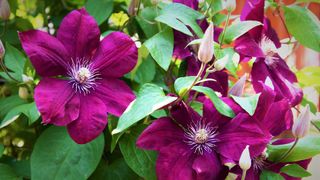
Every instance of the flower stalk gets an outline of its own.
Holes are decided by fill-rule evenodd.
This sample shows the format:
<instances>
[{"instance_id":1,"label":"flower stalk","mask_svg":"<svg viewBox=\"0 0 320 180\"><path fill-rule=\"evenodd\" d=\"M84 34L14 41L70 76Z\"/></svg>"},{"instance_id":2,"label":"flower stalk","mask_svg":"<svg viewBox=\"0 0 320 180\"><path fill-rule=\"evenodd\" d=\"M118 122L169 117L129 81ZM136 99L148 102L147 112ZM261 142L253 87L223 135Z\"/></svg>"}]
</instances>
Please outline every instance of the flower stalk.
<instances>
[{"instance_id":1,"label":"flower stalk","mask_svg":"<svg viewBox=\"0 0 320 180\"><path fill-rule=\"evenodd\" d=\"M224 38L226 32L227 26L228 28L229 20L231 15L231 11L228 11L227 17L226 21L225 26L224 28L221 36L220 47L220 49L223 44Z\"/></svg>"}]
</instances>

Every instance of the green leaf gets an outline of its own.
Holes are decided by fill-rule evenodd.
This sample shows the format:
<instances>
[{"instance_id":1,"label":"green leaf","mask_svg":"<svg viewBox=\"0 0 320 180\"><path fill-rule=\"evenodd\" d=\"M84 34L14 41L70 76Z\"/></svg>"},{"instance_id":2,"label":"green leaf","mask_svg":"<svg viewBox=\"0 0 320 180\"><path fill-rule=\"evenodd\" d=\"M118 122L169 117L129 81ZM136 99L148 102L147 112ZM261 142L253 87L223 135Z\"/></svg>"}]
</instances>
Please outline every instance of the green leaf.
<instances>
[{"instance_id":1,"label":"green leaf","mask_svg":"<svg viewBox=\"0 0 320 180\"><path fill-rule=\"evenodd\" d=\"M218 44L215 44L215 49L214 47L215 53L215 54L217 61L222 60L227 60L226 66L225 67L233 76L237 77L237 71L240 59L240 57L238 53L233 50L235 49L231 48L227 48L221 49L220 48Z\"/></svg>"},{"instance_id":2,"label":"green leaf","mask_svg":"<svg viewBox=\"0 0 320 180\"><path fill-rule=\"evenodd\" d=\"M171 62L173 51L173 32L171 28L166 28L166 29L160 32L149 39L143 44L147 47L151 55L160 66L161 67L165 70L167 70Z\"/></svg>"},{"instance_id":3,"label":"green leaf","mask_svg":"<svg viewBox=\"0 0 320 180\"><path fill-rule=\"evenodd\" d=\"M311 87L320 88L320 67L318 66L309 66L300 70L296 73L298 80L298 82L302 85L300 86L307 87Z\"/></svg>"},{"instance_id":4,"label":"green leaf","mask_svg":"<svg viewBox=\"0 0 320 180\"><path fill-rule=\"evenodd\" d=\"M98 24L99 25L101 25L109 16L112 12L113 8L113 0L88 0L86 4L85 5L86 10L88 11L90 15L94 17Z\"/></svg>"},{"instance_id":5,"label":"green leaf","mask_svg":"<svg viewBox=\"0 0 320 180\"><path fill-rule=\"evenodd\" d=\"M191 88L194 90L203 93L210 98L210 99L213 103L215 107L218 111L220 113L225 116L233 118L235 115L232 109L216 95L215 91L207 87L199 86L195 86Z\"/></svg>"},{"instance_id":6,"label":"green leaf","mask_svg":"<svg viewBox=\"0 0 320 180\"><path fill-rule=\"evenodd\" d=\"M140 84L143 84L151 82L154 79L156 71L156 69L155 71L156 65L154 61L150 55L145 59L142 59L142 62L137 69L134 76L134 81Z\"/></svg>"},{"instance_id":7,"label":"green leaf","mask_svg":"<svg viewBox=\"0 0 320 180\"><path fill-rule=\"evenodd\" d=\"M296 5L291 5L293 6L283 6L286 25L289 31L295 38L297 40L303 45L307 47L315 50L319 52L320 52L320 22L316 16L309 10L306 8L301 7Z\"/></svg>"},{"instance_id":8,"label":"green leaf","mask_svg":"<svg viewBox=\"0 0 320 180\"><path fill-rule=\"evenodd\" d=\"M304 96L302 100L301 103L302 106L306 106L308 104L310 108L310 111L315 114L317 111L317 107L314 103L310 101L305 97L306 96L304 93Z\"/></svg>"},{"instance_id":9,"label":"green leaf","mask_svg":"<svg viewBox=\"0 0 320 180\"><path fill-rule=\"evenodd\" d=\"M165 110L164 109L160 109L155 111L150 115L155 118L159 118L162 117L167 116L167 114Z\"/></svg>"},{"instance_id":10,"label":"green leaf","mask_svg":"<svg viewBox=\"0 0 320 180\"><path fill-rule=\"evenodd\" d=\"M118 123L117 128L112 131L112 134L116 134L123 131L131 126L140 120L154 112L154 111L159 109L164 106L169 104L177 99L178 98L174 97L166 96L162 89L156 85L152 84L146 84L141 87L141 88L137 96L136 100L133 101L127 108L120 118Z\"/></svg>"},{"instance_id":11,"label":"green leaf","mask_svg":"<svg viewBox=\"0 0 320 180\"><path fill-rule=\"evenodd\" d=\"M155 169L155 165L157 154L155 153L157 152L144 150L137 148L136 143L138 137L146 126L145 125L142 125L132 128L132 131L123 135L119 142L119 146L125 160L130 168L140 176L144 178L145 179L151 180L156 179Z\"/></svg>"},{"instance_id":12,"label":"green leaf","mask_svg":"<svg viewBox=\"0 0 320 180\"><path fill-rule=\"evenodd\" d=\"M227 27L227 29L226 29L223 43L225 44L229 44L230 43L253 28L260 25L264 25L263 24L257 21L240 21L236 22ZM219 38L220 42L221 41L222 35L222 33Z\"/></svg>"},{"instance_id":13,"label":"green leaf","mask_svg":"<svg viewBox=\"0 0 320 180\"><path fill-rule=\"evenodd\" d=\"M155 19L157 15L158 8L156 7L147 7L142 9L138 16L136 16L136 19L139 24L145 35L149 38L158 33L158 27L156 23L155 24Z\"/></svg>"},{"instance_id":14,"label":"green leaf","mask_svg":"<svg viewBox=\"0 0 320 180\"><path fill-rule=\"evenodd\" d=\"M297 145L294 148L288 157L282 160L282 162L294 162L307 159L312 157L318 154L320 154L320 145L319 147L320 141L320 136L306 136L298 141ZM269 156L268 155L268 160L273 161L273 162L279 160L285 152L287 152L290 147L292 146L293 142L292 143L280 145L268 145L267 152Z\"/></svg>"},{"instance_id":15,"label":"green leaf","mask_svg":"<svg viewBox=\"0 0 320 180\"><path fill-rule=\"evenodd\" d=\"M4 164L0 163L0 179L5 180L22 180L22 177L19 177L9 165Z\"/></svg>"},{"instance_id":16,"label":"green leaf","mask_svg":"<svg viewBox=\"0 0 320 180\"><path fill-rule=\"evenodd\" d=\"M302 167L300 165L296 164L289 164L285 166L280 169L280 173L281 172L293 177L299 177L299 178L311 176L312 174L310 173Z\"/></svg>"},{"instance_id":17,"label":"green leaf","mask_svg":"<svg viewBox=\"0 0 320 180\"><path fill-rule=\"evenodd\" d=\"M190 36L194 36L193 35L188 28L189 27L195 32L197 36L201 38L203 35L202 29L198 25L196 20L203 18L202 14L182 4L178 3L171 3L166 6L160 11L160 15L156 18L156 20L165 24L181 32Z\"/></svg>"},{"instance_id":18,"label":"green leaf","mask_svg":"<svg viewBox=\"0 0 320 180\"><path fill-rule=\"evenodd\" d=\"M98 167L96 171L94 173L90 178L91 179L96 179L103 180L101 179L112 180L112 179L119 180L130 180L139 179L139 178L130 168L126 163L123 158L121 158L114 161L110 164L100 168Z\"/></svg>"},{"instance_id":19,"label":"green leaf","mask_svg":"<svg viewBox=\"0 0 320 180\"><path fill-rule=\"evenodd\" d=\"M19 50L12 46L8 43L6 43L6 52L4 58L4 63L9 70L10 75L19 81L22 81L22 75L24 71L24 67L26 62L26 58L23 55ZM4 72L0 72L0 76L10 81L12 81Z\"/></svg>"},{"instance_id":20,"label":"green leaf","mask_svg":"<svg viewBox=\"0 0 320 180\"><path fill-rule=\"evenodd\" d=\"M260 175L260 180L285 180L285 178L279 174L271 171L263 170L262 171Z\"/></svg>"},{"instance_id":21,"label":"green leaf","mask_svg":"<svg viewBox=\"0 0 320 180\"><path fill-rule=\"evenodd\" d=\"M187 76L185 77L181 77L175 80L174 85L175 90L178 95L179 93L179 96L183 95L184 92L192 85L196 78L196 76Z\"/></svg>"},{"instance_id":22,"label":"green leaf","mask_svg":"<svg viewBox=\"0 0 320 180\"><path fill-rule=\"evenodd\" d=\"M12 95L14 96L5 97L7 98L0 99L0 105L1 109L0 114L0 119L2 120L4 117L9 111L17 106L21 105L27 102L25 102L25 101L21 99L18 95Z\"/></svg>"},{"instance_id":23,"label":"green leaf","mask_svg":"<svg viewBox=\"0 0 320 180\"><path fill-rule=\"evenodd\" d=\"M23 114L27 116L29 120L29 124L31 124L37 120L40 116L40 114L38 111L34 102L27 104L23 104L15 107L10 110L1 122L0 124L0 128L2 128L8 125L17 119L18 119L21 114Z\"/></svg>"},{"instance_id":24,"label":"green leaf","mask_svg":"<svg viewBox=\"0 0 320 180\"><path fill-rule=\"evenodd\" d=\"M89 143L80 145L74 142L70 137L65 127L60 127L52 126L44 131L41 135L36 142L34 149L31 156L31 169L32 175L31 179L35 180L42 179L50 180L53 179L74 179L76 180L83 179L83 180L88 178L96 168L100 160L104 147L104 139L102 135L97 138Z\"/></svg>"},{"instance_id":25,"label":"green leaf","mask_svg":"<svg viewBox=\"0 0 320 180\"><path fill-rule=\"evenodd\" d=\"M320 0L298 0L295 2L302 3L310 3L308 2L312 3L312 2L316 3L320 3Z\"/></svg>"},{"instance_id":26,"label":"green leaf","mask_svg":"<svg viewBox=\"0 0 320 180\"><path fill-rule=\"evenodd\" d=\"M2 144L0 144L0 159L2 157L4 150L4 145Z\"/></svg>"},{"instance_id":27,"label":"green leaf","mask_svg":"<svg viewBox=\"0 0 320 180\"><path fill-rule=\"evenodd\" d=\"M256 109L260 95L260 92L259 94L251 95L253 96L244 97L240 97L231 95L231 96L235 102L239 105L251 116L253 115Z\"/></svg>"},{"instance_id":28,"label":"green leaf","mask_svg":"<svg viewBox=\"0 0 320 180\"><path fill-rule=\"evenodd\" d=\"M203 104L199 102L195 101L192 101L190 105L191 107L192 108L200 115L202 116L203 114Z\"/></svg>"}]
</instances>

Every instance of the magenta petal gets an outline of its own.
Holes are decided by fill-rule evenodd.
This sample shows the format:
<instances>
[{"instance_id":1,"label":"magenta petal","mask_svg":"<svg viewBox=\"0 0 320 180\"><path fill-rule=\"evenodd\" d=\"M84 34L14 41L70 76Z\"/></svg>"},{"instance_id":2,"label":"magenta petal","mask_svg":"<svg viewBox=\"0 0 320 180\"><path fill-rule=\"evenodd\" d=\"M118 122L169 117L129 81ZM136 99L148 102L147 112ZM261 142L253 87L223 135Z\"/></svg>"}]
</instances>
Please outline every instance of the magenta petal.
<instances>
[{"instance_id":1,"label":"magenta petal","mask_svg":"<svg viewBox=\"0 0 320 180\"><path fill-rule=\"evenodd\" d=\"M170 144L177 142L183 142L184 133L182 129L175 124L170 118L164 117L165 118L160 118L156 120L144 130L137 140L137 146L142 148L145 149L155 150L159 151L162 148L170 146Z\"/></svg>"},{"instance_id":2,"label":"magenta petal","mask_svg":"<svg viewBox=\"0 0 320 180\"><path fill-rule=\"evenodd\" d=\"M216 146L217 146L217 151L223 156L232 160L239 160L241 154L246 145L250 145L250 152L253 157L259 155L271 138L271 137L261 126L257 121L253 119L248 115L244 113L240 113L226 125L219 128L219 133L217 134L217 138L219 141Z\"/></svg>"},{"instance_id":3,"label":"magenta petal","mask_svg":"<svg viewBox=\"0 0 320 180\"><path fill-rule=\"evenodd\" d=\"M116 79L108 78L104 78L103 80L99 80L97 84L97 86L94 93L102 100L107 108L107 111L112 114L116 116L120 116L125 110L130 103L135 99L135 96L130 88L124 81Z\"/></svg>"},{"instance_id":4,"label":"magenta petal","mask_svg":"<svg viewBox=\"0 0 320 180\"><path fill-rule=\"evenodd\" d=\"M96 97L91 95L87 95L85 96L81 96L81 101L79 118L71 123L67 125L68 131L72 139L79 144L83 144L87 143L91 141L100 135L104 129L107 123L107 109L103 101Z\"/></svg>"},{"instance_id":5,"label":"magenta petal","mask_svg":"<svg viewBox=\"0 0 320 180\"><path fill-rule=\"evenodd\" d=\"M69 13L62 21L59 28L57 33L57 37L64 45L73 59L80 58L90 58L93 52L97 47L99 43L100 39L100 31L98 26L96 22L93 17L88 14L84 8L79 10L75 10Z\"/></svg>"},{"instance_id":6,"label":"magenta petal","mask_svg":"<svg viewBox=\"0 0 320 180\"><path fill-rule=\"evenodd\" d=\"M67 51L60 41L54 37L49 35L48 33L37 30L32 30L28 31L19 33L19 37L23 48L26 53L30 59L38 75L43 76L43 77L48 76L65 75L66 71L67 63L70 59L68 55Z\"/></svg>"},{"instance_id":7,"label":"magenta petal","mask_svg":"<svg viewBox=\"0 0 320 180\"><path fill-rule=\"evenodd\" d=\"M138 55L136 46L133 40L127 35L123 33L118 32L111 33L103 39L93 58L93 63L94 68L98 69L100 74L105 77L120 77L129 72L134 68L137 62Z\"/></svg>"},{"instance_id":8,"label":"magenta petal","mask_svg":"<svg viewBox=\"0 0 320 180\"><path fill-rule=\"evenodd\" d=\"M258 43L248 35L243 35L245 36L242 36L235 41L235 51L236 51L241 54L246 56L255 57L264 57L264 54L261 49Z\"/></svg>"},{"instance_id":9,"label":"magenta petal","mask_svg":"<svg viewBox=\"0 0 320 180\"><path fill-rule=\"evenodd\" d=\"M178 123L186 128L188 128L190 124L197 122L201 119L200 115L192 109L192 108L182 101L178 104L172 107L170 110L171 115L174 120Z\"/></svg>"},{"instance_id":10,"label":"magenta petal","mask_svg":"<svg viewBox=\"0 0 320 180\"><path fill-rule=\"evenodd\" d=\"M193 169L196 173L196 179L199 180L218 179L222 169L223 169L220 161L215 152L209 153L206 152L206 153L202 155L198 155L195 159L192 166ZM223 179L225 178L220 178Z\"/></svg>"},{"instance_id":11,"label":"magenta petal","mask_svg":"<svg viewBox=\"0 0 320 180\"><path fill-rule=\"evenodd\" d=\"M158 155L158 160L157 158L156 166L157 176L159 180L175 180L179 179L184 180L192 180L194 179L192 166L194 158L195 158L192 151L190 151L188 146L182 142L180 143L176 143L166 147L165 150L161 150Z\"/></svg>"},{"instance_id":12,"label":"magenta petal","mask_svg":"<svg viewBox=\"0 0 320 180\"><path fill-rule=\"evenodd\" d=\"M272 103L274 103L276 94L275 93L270 87L266 85L262 82L260 81L258 85L257 85L255 90L257 93L261 93L258 103L257 108L253 116L255 119L259 120L263 120L265 116L265 115Z\"/></svg>"},{"instance_id":13,"label":"magenta petal","mask_svg":"<svg viewBox=\"0 0 320 180\"><path fill-rule=\"evenodd\" d=\"M198 8L198 0L173 0L174 3L180 3L185 5L195 10L199 9Z\"/></svg>"},{"instance_id":14,"label":"magenta petal","mask_svg":"<svg viewBox=\"0 0 320 180\"><path fill-rule=\"evenodd\" d=\"M263 34L274 43L277 48L280 48L281 46L281 45L280 41L276 32L272 27L269 19L265 18L264 19L263 25L264 23L263 30Z\"/></svg>"},{"instance_id":15,"label":"magenta petal","mask_svg":"<svg viewBox=\"0 0 320 180\"><path fill-rule=\"evenodd\" d=\"M40 82L35 89L35 102L39 111L41 114L43 123L48 124L48 123L53 124L60 126L64 126L77 119L79 114L80 104L79 97L75 94L73 89L68 83L68 81L64 80L49 78L43 78Z\"/></svg>"}]
</instances>

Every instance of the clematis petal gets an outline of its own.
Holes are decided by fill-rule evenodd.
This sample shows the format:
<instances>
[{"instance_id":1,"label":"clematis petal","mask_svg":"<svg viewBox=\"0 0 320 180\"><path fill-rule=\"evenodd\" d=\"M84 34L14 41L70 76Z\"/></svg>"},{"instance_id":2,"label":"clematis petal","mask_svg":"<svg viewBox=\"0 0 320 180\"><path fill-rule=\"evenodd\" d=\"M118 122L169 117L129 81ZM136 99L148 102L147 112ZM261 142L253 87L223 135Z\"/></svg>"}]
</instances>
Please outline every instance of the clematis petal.
<instances>
[{"instance_id":1,"label":"clematis petal","mask_svg":"<svg viewBox=\"0 0 320 180\"><path fill-rule=\"evenodd\" d=\"M190 107L182 101L178 104L174 106L170 109L170 114L171 112L172 117L175 121L181 125L186 128L188 128L190 124L194 123L200 120L201 119L200 115L196 112Z\"/></svg>"},{"instance_id":2,"label":"clematis petal","mask_svg":"<svg viewBox=\"0 0 320 180\"><path fill-rule=\"evenodd\" d=\"M239 160L241 154L246 145L250 145L250 152L252 157L259 155L263 150L266 146L266 144L270 141L271 137L261 126L256 120L252 119L249 115L244 113L240 113L227 124L225 126L219 127L219 134L216 136L219 141L216 145L217 147L217 152L224 156L224 157L228 158L232 160Z\"/></svg>"},{"instance_id":3,"label":"clematis petal","mask_svg":"<svg viewBox=\"0 0 320 180\"><path fill-rule=\"evenodd\" d=\"M97 82L97 86L94 93L102 100L107 108L107 111L112 114L116 116L120 116L125 110L130 103L135 99L135 96L130 88L124 81L116 79L109 78L105 78Z\"/></svg>"},{"instance_id":4,"label":"clematis petal","mask_svg":"<svg viewBox=\"0 0 320 180\"><path fill-rule=\"evenodd\" d=\"M144 130L137 140L137 146L142 148L145 149L155 150L159 151L162 148L170 146L170 144L178 142L183 142L184 134L183 130L174 123L172 119L165 117L156 120Z\"/></svg>"},{"instance_id":5,"label":"clematis petal","mask_svg":"<svg viewBox=\"0 0 320 180\"><path fill-rule=\"evenodd\" d=\"M80 58L86 58L86 59L90 58L93 52L97 47L99 43L100 39L100 31L98 26L96 22L93 17L88 14L84 8L83 9L71 11L62 21L60 25L59 29L57 33L57 37L64 45L73 59Z\"/></svg>"},{"instance_id":6,"label":"clematis petal","mask_svg":"<svg viewBox=\"0 0 320 180\"><path fill-rule=\"evenodd\" d=\"M104 77L120 77L129 72L133 69L137 62L138 55L136 46L133 40L127 35L123 33L118 32L111 33L103 39L93 58L93 67L99 70L99 73Z\"/></svg>"},{"instance_id":7,"label":"clematis petal","mask_svg":"<svg viewBox=\"0 0 320 180\"><path fill-rule=\"evenodd\" d=\"M241 54L246 56L253 57L263 57L265 56L260 47L258 43L248 35L243 35L235 41L235 51L236 51Z\"/></svg>"},{"instance_id":8,"label":"clematis petal","mask_svg":"<svg viewBox=\"0 0 320 180\"><path fill-rule=\"evenodd\" d=\"M189 149L187 145L182 142L183 143L178 143L172 144L169 146L163 149L159 152L158 157L156 164L156 166L157 176L159 180L175 180L177 179L190 180L194 179L193 174L192 164L195 157L193 153Z\"/></svg>"},{"instance_id":9,"label":"clematis petal","mask_svg":"<svg viewBox=\"0 0 320 180\"><path fill-rule=\"evenodd\" d=\"M275 101L275 97L276 95L274 91L268 86L260 81L259 84L256 85L256 89L255 90L257 93L261 93L256 110L253 116L255 119L259 120L263 120L269 108Z\"/></svg>"},{"instance_id":10,"label":"clematis petal","mask_svg":"<svg viewBox=\"0 0 320 180\"><path fill-rule=\"evenodd\" d=\"M225 179L225 177L220 177L224 174L222 170L223 170L223 167L216 153L214 152L210 153L206 152L206 153L202 155L198 155L195 159L192 166L193 169L196 173L196 179L198 180L217 179Z\"/></svg>"},{"instance_id":11,"label":"clematis petal","mask_svg":"<svg viewBox=\"0 0 320 180\"><path fill-rule=\"evenodd\" d=\"M263 34L275 44L276 48L280 48L281 46L281 45L280 41L276 32L272 27L269 19L265 18L264 17L263 25L264 23L263 30Z\"/></svg>"},{"instance_id":12,"label":"clematis petal","mask_svg":"<svg viewBox=\"0 0 320 180\"><path fill-rule=\"evenodd\" d=\"M198 4L199 4L197 0L173 0L174 3L180 3L185 5L195 10L199 9L198 8Z\"/></svg>"},{"instance_id":13,"label":"clematis petal","mask_svg":"<svg viewBox=\"0 0 320 180\"><path fill-rule=\"evenodd\" d=\"M65 75L67 71L66 72L67 63L70 58L65 47L61 43L61 42L54 37L49 35L48 33L37 30L32 30L28 31L19 33L19 37L23 48L26 53L30 59L37 73L38 74L43 77L62 75Z\"/></svg>"},{"instance_id":14,"label":"clematis petal","mask_svg":"<svg viewBox=\"0 0 320 180\"><path fill-rule=\"evenodd\" d=\"M68 83L68 81L64 80L49 78L43 78L40 82L35 89L35 97L34 95L36 105L38 109L41 114L43 123L48 124L48 123L53 124L60 126L64 126L77 119L79 115L80 103L79 97L75 94L73 89Z\"/></svg>"},{"instance_id":15,"label":"clematis petal","mask_svg":"<svg viewBox=\"0 0 320 180\"><path fill-rule=\"evenodd\" d=\"M102 100L92 95L88 95L84 96L81 96L80 99L81 102L80 107L80 111L79 118L66 126L70 135L73 140L79 144L83 144L87 143L91 141L100 135L104 129L107 123L107 109L105 105Z\"/></svg>"}]
</instances>

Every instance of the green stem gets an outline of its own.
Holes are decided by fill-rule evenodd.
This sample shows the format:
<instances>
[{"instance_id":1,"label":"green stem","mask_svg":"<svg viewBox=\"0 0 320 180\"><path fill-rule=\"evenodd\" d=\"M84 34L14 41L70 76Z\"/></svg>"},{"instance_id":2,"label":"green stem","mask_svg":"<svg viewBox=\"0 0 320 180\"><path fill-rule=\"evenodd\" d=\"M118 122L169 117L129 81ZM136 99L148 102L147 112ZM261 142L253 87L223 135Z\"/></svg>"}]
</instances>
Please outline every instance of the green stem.
<instances>
[{"instance_id":1,"label":"green stem","mask_svg":"<svg viewBox=\"0 0 320 180\"><path fill-rule=\"evenodd\" d=\"M3 30L0 35L0 37L4 37L2 36L5 35L7 28L7 20L4 21L4 26Z\"/></svg>"},{"instance_id":2,"label":"green stem","mask_svg":"<svg viewBox=\"0 0 320 180\"><path fill-rule=\"evenodd\" d=\"M0 58L0 66L10 79L14 80L14 81L18 83L20 82L13 77L11 75L8 71L5 65L4 66L3 58Z\"/></svg>"},{"instance_id":3,"label":"green stem","mask_svg":"<svg viewBox=\"0 0 320 180\"><path fill-rule=\"evenodd\" d=\"M246 174L247 171L245 170L244 169L242 175L241 180L245 180Z\"/></svg>"},{"instance_id":4,"label":"green stem","mask_svg":"<svg viewBox=\"0 0 320 180\"><path fill-rule=\"evenodd\" d=\"M289 150L285 152L280 158L277 162L280 162L284 160L289 156L296 145L297 145L299 138L296 138L293 144L290 148L291 149L287 149Z\"/></svg>"},{"instance_id":5,"label":"green stem","mask_svg":"<svg viewBox=\"0 0 320 180\"><path fill-rule=\"evenodd\" d=\"M224 39L224 37L226 32L227 26L228 28L229 20L231 15L231 11L228 11L226 22L225 26L222 33L220 44L220 49L223 43Z\"/></svg>"},{"instance_id":6,"label":"green stem","mask_svg":"<svg viewBox=\"0 0 320 180\"><path fill-rule=\"evenodd\" d=\"M315 122L311 121L311 123L320 133L320 128L316 126L318 125L315 124Z\"/></svg>"}]
</instances>

